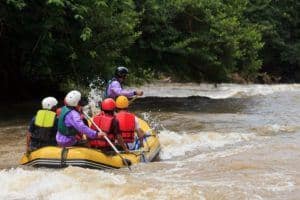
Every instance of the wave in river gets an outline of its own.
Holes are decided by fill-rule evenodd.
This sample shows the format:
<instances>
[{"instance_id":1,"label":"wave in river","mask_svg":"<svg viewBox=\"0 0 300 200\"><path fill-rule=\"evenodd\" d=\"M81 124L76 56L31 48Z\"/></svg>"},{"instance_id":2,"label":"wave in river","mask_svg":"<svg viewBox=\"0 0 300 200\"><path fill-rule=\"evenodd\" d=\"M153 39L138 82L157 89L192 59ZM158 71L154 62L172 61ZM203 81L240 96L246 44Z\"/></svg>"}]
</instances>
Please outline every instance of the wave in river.
<instances>
[{"instance_id":1,"label":"wave in river","mask_svg":"<svg viewBox=\"0 0 300 200\"><path fill-rule=\"evenodd\" d=\"M93 170L71 167L61 170L54 170L40 169L32 170L20 168L0 171L0 189L1 187L0 199L13 200L33 200L37 199L44 200L58 200L62 199L70 200L93 199L121 199L119 200L131 199L135 200L142 199L263 199L266 194L292 191L295 186L295 182L292 177L283 171L275 172L259 172L246 176L238 171L234 171L234 176L227 176L231 171L223 173L217 172L202 174L200 168L189 173L200 173L192 179L187 170L183 168L163 168L155 171L133 171L129 173L123 173ZM257 192L258 188L262 192ZM207 176L211 178L208 181ZM243 177L241 181L239 177ZM166 161L165 165L169 164Z\"/></svg>"},{"instance_id":2,"label":"wave in river","mask_svg":"<svg viewBox=\"0 0 300 200\"><path fill-rule=\"evenodd\" d=\"M248 141L258 137L253 133L237 133L233 132L229 133L207 132L201 132L194 134L189 134L183 133L181 134L166 130L160 132L159 136L162 147L162 151L160 154L160 159L168 159L179 156L184 156L186 153L198 150L213 149L240 142Z\"/></svg>"},{"instance_id":3,"label":"wave in river","mask_svg":"<svg viewBox=\"0 0 300 200\"><path fill-rule=\"evenodd\" d=\"M85 169L74 167L69 167L62 170L51 170L41 169L35 170L13 169L0 171L0 189L1 187L0 199L17 200L15 199L30 200L36 199L47 200L58 200L62 199L70 200L93 199L118 199L122 200L131 199L183 199L187 197L193 199L201 197L201 192L188 185L180 187L173 184L162 184L159 182L155 183L159 185L159 190L153 185L155 180L147 181L149 174L145 177L142 173L135 174L134 172L120 175L111 172Z\"/></svg>"},{"instance_id":4,"label":"wave in river","mask_svg":"<svg viewBox=\"0 0 300 200\"><path fill-rule=\"evenodd\" d=\"M113 187L120 187L126 183L126 176L113 174L108 172L84 169L74 167L70 167L62 170L50 170L42 169L31 171L32 170L16 169L4 170L0 171L0 189L1 187L0 199L70 199L74 200L79 199L99 199L100 197L107 199L114 196L118 197L122 196L122 193L118 194L113 194L116 188Z\"/></svg>"},{"instance_id":5,"label":"wave in river","mask_svg":"<svg viewBox=\"0 0 300 200\"><path fill-rule=\"evenodd\" d=\"M195 96L208 97L214 99L239 98L254 96L259 95L269 95L277 92L292 91L300 91L300 84L261 85L261 84L242 85L236 84L220 84L216 85L210 84L196 84L192 83L188 84L172 83L165 83L163 84L151 84L142 86L140 89L144 91L145 97L186 97Z\"/></svg>"}]
</instances>

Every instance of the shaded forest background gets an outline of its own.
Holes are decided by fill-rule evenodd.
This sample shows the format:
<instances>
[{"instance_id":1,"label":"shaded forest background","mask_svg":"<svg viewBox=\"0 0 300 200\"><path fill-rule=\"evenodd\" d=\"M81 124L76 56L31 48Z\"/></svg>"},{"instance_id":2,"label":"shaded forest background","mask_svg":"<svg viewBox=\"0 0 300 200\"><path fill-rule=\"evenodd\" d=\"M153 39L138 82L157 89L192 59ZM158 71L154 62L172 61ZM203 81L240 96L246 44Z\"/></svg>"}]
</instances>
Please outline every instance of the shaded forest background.
<instances>
[{"instance_id":1,"label":"shaded forest background","mask_svg":"<svg viewBox=\"0 0 300 200\"><path fill-rule=\"evenodd\" d=\"M258 82L263 83L286 82L291 83L300 81L300 22L299 16L300 0L141 0L0 0L0 78L1 100L14 99L28 99L45 95L59 95L75 85L87 85L93 80L110 79L116 65L125 65L131 70L130 82L141 82L164 76L169 76L178 81L215 82Z\"/></svg>"}]
</instances>

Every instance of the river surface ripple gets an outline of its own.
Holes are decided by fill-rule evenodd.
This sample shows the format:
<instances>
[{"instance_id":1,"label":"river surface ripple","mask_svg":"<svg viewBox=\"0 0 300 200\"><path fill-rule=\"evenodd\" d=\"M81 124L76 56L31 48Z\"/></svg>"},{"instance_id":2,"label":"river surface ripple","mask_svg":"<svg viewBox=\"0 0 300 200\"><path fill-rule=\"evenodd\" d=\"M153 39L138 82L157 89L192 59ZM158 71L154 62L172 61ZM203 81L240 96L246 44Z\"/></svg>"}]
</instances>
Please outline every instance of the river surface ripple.
<instances>
[{"instance_id":1,"label":"river surface ripple","mask_svg":"<svg viewBox=\"0 0 300 200\"><path fill-rule=\"evenodd\" d=\"M145 91L146 97L135 100L132 106L133 111L146 120L158 131L162 147L159 161L151 163L144 163L133 166L131 172L126 169L102 171L72 167L57 170L51 169L37 169L19 166L18 162L24 152L26 129L32 115L38 107L37 103L0 108L0 199L43 199L47 200L66 199L211 199L299 199L300 193L300 85L249 85L221 84L216 86L207 84L164 84L145 85L140 88Z\"/></svg>"}]
</instances>

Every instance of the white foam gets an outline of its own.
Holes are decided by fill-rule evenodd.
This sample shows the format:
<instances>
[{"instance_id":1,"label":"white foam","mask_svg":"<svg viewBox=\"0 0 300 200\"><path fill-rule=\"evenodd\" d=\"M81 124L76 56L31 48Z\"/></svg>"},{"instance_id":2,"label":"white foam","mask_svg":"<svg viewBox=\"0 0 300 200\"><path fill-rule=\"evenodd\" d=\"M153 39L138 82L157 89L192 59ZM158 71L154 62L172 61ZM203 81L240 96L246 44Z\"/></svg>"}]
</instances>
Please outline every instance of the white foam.
<instances>
[{"instance_id":1,"label":"white foam","mask_svg":"<svg viewBox=\"0 0 300 200\"><path fill-rule=\"evenodd\" d=\"M273 173L269 173L263 174L259 177L266 183L262 186L263 189L274 192L292 191L294 188L295 183L294 182L292 177L284 173L280 172L275 172Z\"/></svg>"},{"instance_id":2,"label":"white foam","mask_svg":"<svg viewBox=\"0 0 300 200\"><path fill-rule=\"evenodd\" d=\"M259 146L249 145L245 145L243 146L239 146L235 148L232 148L216 152L201 153L201 154L189 158L185 161L195 162L204 161L210 161L215 160L219 158L222 158L231 156L239 154L247 151L256 147L256 148Z\"/></svg>"},{"instance_id":3,"label":"white foam","mask_svg":"<svg viewBox=\"0 0 300 200\"><path fill-rule=\"evenodd\" d=\"M152 176L143 177L139 176L137 179L129 174L127 179L124 175L118 175L104 171L92 170L74 167L70 167L63 170L58 170L36 169L32 171L21 169L0 170L0 199L12 200L19 199L28 199L58 200L62 199L70 200L93 199L125 199L181 199L188 196L195 198L204 199L202 192L198 190L195 190L188 185L173 185L177 183L169 184L161 184L160 180L155 183L159 185L160 191L152 185L154 180ZM126 182L128 178L130 182Z\"/></svg>"},{"instance_id":4,"label":"white foam","mask_svg":"<svg viewBox=\"0 0 300 200\"><path fill-rule=\"evenodd\" d=\"M260 95L269 95L277 92L292 91L300 91L300 84L277 84L271 85L253 84L249 85L231 84L218 84L216 88L213 84L198 84L192 83L188 84L170 83L162 84L147 84L139 88L144 91L145 96L164 97L182 97L197 96L208 97L214 99L239 98Z\"/></svg>"},{"instance_id":5,"label":"white foam","mask_svg":"<svg viewBox=\"0 0 300 200\"><path fill-rule=\"evenodd\" d=\"M256 137L256 135L252 133L235 133L233 132L229 133L207 132L201 132L194 134L188 134L184 133L180 134L172 131L165 130L160 132L159 136L162 147L162 150L160 156L163 159L169 159L176 156L182 156L186 153L193 150L203 148L208 148L213 149L227 145L237 143L243 141L248 141Z\"/></svg>"},{"instance_id":6,"label":"white foam","mask_svg":"<svg viewBox=\"0 0 300 200\"><path fill-rule=\"evenodd\" d=\"M75 167L70 167L63 170L42 170L42 169L31 171L20 169L0 170L0 199L54 199L52 200L61 199L70 199L74 200L79 199L110 199L114 194L114 187L120 187L127 182L124 176L101 171L84 169Z\"/></svg>"},{"instance_id":7,"label":"white foam","mask_svg":"<svg viewBox=\"0 0 300 200\"><path fill-rule=\"evenodd\" d=\"M292 126L276 124L272 124L270 125L266 125L262 127L261 127L252 128L254 131L261 135L270 135L280 133L292 133L299 129L299 126Z\"/></svg>"}]
</instances>

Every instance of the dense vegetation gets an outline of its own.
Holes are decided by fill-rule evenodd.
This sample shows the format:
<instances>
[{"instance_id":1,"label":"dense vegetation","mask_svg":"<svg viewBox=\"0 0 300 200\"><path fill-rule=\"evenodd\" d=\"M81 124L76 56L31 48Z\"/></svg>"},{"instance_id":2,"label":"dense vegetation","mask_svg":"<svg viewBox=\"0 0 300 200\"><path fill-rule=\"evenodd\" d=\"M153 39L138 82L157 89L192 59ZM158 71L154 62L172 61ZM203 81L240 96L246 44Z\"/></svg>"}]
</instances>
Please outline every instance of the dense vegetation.
<instances>
[{"instance_id":1,"label":"dense vegetation","mask_svg":"<svg viewBox=\"0 0 300 200\"><path fill-rule=\"evenodd\" d=\"M241 80L252 81L275 81L294 82L300 80L300 21L299 16L300 4L299 0L162 0L12 0L1 0L0 5L0 88L2 92L1 97L43 95L64 90L72 84L86 84L97 77L108 79L111 75L115 65L121 64L129 67L135 76L130 76L136 81L162 74L174 77L178 80L220 82Z\"/></svg>"}]
</instances>

